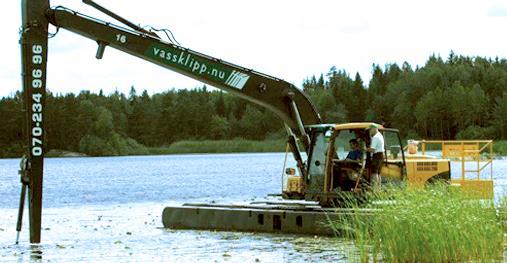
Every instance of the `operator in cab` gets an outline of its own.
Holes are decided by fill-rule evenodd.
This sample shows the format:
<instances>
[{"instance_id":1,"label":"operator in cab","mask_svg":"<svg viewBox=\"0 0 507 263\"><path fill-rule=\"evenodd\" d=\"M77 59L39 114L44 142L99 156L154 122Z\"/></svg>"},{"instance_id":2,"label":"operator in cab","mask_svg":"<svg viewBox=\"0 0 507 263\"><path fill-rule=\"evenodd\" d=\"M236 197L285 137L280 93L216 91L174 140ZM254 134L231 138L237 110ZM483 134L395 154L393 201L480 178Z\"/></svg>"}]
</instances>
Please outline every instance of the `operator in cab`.
<instances>
[{"instance_id":1,"label":"operator in cab","mask_svg":"<svg viewBox=\"0 0 507 263\"><path fill-rule=\"evenodd\" d=\"M372 185L376 187L381 185L381 180L380 171L383 164L384 156L384 138L382 134L378 131L378 127L374 124L371 124L368 128L371 139L370 146L367 150L368 152L372 153L371 168L371 176L370 180Z\"/></svg>"},{"instance_id":2,"label":"operator in cab","mask_svg":"<svg viewBox=\"0 0 507 263\"><path fill-rule=\"evenodd\" d=\"M352 139L348 141L351 149L345 159L345 160L349 161L353 161L360 162L362 159L362 155L363 153L360 148L357 139Z\"/></svg>"}]
</instances>

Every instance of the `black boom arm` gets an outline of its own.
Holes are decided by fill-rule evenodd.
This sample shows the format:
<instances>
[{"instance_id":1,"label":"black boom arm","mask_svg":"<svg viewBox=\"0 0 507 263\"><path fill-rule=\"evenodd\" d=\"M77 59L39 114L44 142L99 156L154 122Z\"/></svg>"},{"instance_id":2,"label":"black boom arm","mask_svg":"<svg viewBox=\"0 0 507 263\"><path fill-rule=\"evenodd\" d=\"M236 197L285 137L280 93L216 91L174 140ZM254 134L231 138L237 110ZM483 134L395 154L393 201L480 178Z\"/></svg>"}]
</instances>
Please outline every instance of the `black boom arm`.
<instances>
[{"instance_id":1,"label":"black boom arm","mask_svg":"<svg viewBox=\"0 0 507 263\"><path fill-rule=\"evenodd\" d=\"M298 124L299 120L306 125L320 123L320 118L310 100L296 87L285 81L217 59L171 43L166 42L147 34L119 27L66 10L49 10L50 23L96 41L99 46L98 58L101 57L104 47L109 46L164 67L213 86L224 90L267 108L275 113L299 135L300 131ZM291 100L296 104L299 114L295 113L291 105Z\"/></svg>"},{"instance_id":2,"label":"black boom arm","mask_svg":"<svg viewBox=\"0 0 507 263\"><path fill-rule=\"evenodd\" d=\"M305 125L319 124L321 120L314 106L302 91L286 81L226 62L162 40L154 33L143 29L113 13L90 0L83 1L130 27L129 29L101 21L62 7L49 8L49 0L22 0L22 21L21 40L23 88L25 111L25 135L27 148L21 171L24 190L28 185L30 229L30 242L40 243L42 195L44 143L44 120L48 27L49 22L58 28L63 28L98 42L97 59L102 58L105 48L109 46L158 65L172 70L220 89L227 91L266 108L278 115L286 125L289 136L289 142L299 165L301 173L304 177L304 166L300 156L296 138L300 139L305 147L309 147L310 142L304 128ZM22 216L22 207L19 212Z\"/></svg>"}]
</instances>

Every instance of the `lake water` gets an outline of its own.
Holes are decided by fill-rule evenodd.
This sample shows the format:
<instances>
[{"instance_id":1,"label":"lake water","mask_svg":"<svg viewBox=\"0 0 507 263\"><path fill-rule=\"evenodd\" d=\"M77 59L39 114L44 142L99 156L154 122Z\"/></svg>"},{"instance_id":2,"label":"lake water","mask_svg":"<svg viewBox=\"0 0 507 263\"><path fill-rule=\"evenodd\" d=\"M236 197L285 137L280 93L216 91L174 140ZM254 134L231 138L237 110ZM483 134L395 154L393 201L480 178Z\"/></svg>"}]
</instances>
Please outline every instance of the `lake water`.
<instances>
[{"instance_id":1,"label":"lake water","mask_svg":"<svg viewBox=\"0 0 507 263\"><path fill-rule=\"evenodd\" d=\"M45 167L42 232L42 244L32 248L28 241L28 221L25 215L20 245L14 245L16 235L15 228L20 189L17 172L19 159L0 159L0 261L54 261L58 262L79 261L127 262L174 261L188 262L199 261L209 262L218 261L278 262L283 261L339 261L345 257L339 248L340 244L336 238L274 234L263 234L163 229L160 215L165 206L190 202L210 201L221 202L241 202L265 198L269 194L280 193L284 153L263 153L259 154L229 154L146 156L85 158L51 158L45 160Z\"/></svg>"},{"instance_id":2,"label":"lake water","mask_svg":"<svg viewBox=\"0 0 507 263\"><path fill-rule=\"evenodd\" d=\"M269 194L281 193L281 177L284 159L284 153L260 153L256 154L206 154L184 155L81 158L51 158L45 160L45 168L42 230L42 244L32 247L28 241L28 223L26 211L19 245L14 245L16 234L15 229L20 189L18 170L19 159L0 159L0 261L23 262L27 261L42 262L50 261L55 262L83 261L96 262L149 262L153 261L208 262L236 261L257 262L278 262L293 261L298 262L345 261L346 255L339 239L331 237L302 236L282 234L244 233L164 229L160 220L163 207L188 202L245 202L263 199ZM494 167L496 197L506 191L507 178L502 172L507 170L507 160L495 160ZM453 165L456 171L460 166Z\"/></svg>"}]
</instances>

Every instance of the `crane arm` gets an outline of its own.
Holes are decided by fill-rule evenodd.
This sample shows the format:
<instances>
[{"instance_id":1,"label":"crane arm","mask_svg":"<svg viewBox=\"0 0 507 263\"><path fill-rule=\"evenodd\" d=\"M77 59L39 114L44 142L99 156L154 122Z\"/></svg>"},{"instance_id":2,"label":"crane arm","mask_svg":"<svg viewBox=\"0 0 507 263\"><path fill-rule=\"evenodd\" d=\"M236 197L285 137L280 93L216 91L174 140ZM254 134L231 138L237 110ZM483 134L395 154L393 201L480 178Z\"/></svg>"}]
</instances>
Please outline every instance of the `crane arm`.
<instances>
[{"instance_id":1,"label":"crane arm","mask_svg":"<svg viewBox=\"0 0 507 263\"><path fill-rule=\"evenodd\" d=\"M83 1L130 27L129 29L101 21L62 7L50 8L49 0L22 0L22 25L20 33L23 86L23 94L25 113L24 133L26 150L20 166L22 189L28 188L30 235L30 243L40 243L43 179L43 163L45 148L45 111L48 28L50 23L59 28L63 28L98 42L97 59L102 58L105 48L109 46L226 91L262 106L278 115L286 125L289 136L288 140L302 176L305 176L306 169L298 147L297 138L301 139L308 152L310 141L303 126L321 123L320 117L312 103L302 91L286 81L220 60L175 44L163 41L157 34L143 29L113 13L90 0ZM18 222L22 221L22 215L18 217ZM24 200L24 190L20 200ZM20 215L24 207L20 206ZM21 222L16 229L21 229Z\"/></svg>"},{"instance_id":2,"label":"crane arm","mask_svg":"<svg viewBox=\"0 0 507 263\"><path fill-rule=\"evenodd\" d=\"M288 82L194 51L171 43L165 42L151 35L119 27L66 10L51 9L48 14L50 23L96 41L99 46L96 58L101 58L104 48L109 46L164 67L223 90L227 91L252 102L267 108L279 116L299 136L302 132L300 128L301 124L307 125L320 123L320 118L311 102L304 93ZM297 105L297 110L292 104Z\"/></svg>"}]
</instances>

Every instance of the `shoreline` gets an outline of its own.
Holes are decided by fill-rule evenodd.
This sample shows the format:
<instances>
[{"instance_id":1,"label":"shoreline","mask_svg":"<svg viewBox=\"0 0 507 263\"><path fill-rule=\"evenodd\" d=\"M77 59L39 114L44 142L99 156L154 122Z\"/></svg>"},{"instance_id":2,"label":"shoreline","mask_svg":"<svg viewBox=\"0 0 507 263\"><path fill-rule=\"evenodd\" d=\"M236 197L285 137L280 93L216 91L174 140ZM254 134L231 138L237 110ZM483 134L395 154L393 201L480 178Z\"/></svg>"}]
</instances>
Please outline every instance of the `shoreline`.
<instances>
[{"instance_id":1,"label":"shoreline","mask_svg":"<svg viewBox=\"0 0 507 263\"><path fill-rule=\"evenodd\" d=\"M51 149L44 156L48 158L62 158L85 157L101 157L124 156L136 156L159 155L186 154L194 154L235 153L252 153L285 152L286 144L285 139L261 140L230 139L232 140L183 140L175 142L168 146L146 147L145 153L136 153L120 155L88 155L84 153L58 149ZM494 141L494 159L502 158L507 156L507 140ZM4 159L19 158L20 156L7 156L0 159Z\"/></svg>"}]
</instances>

